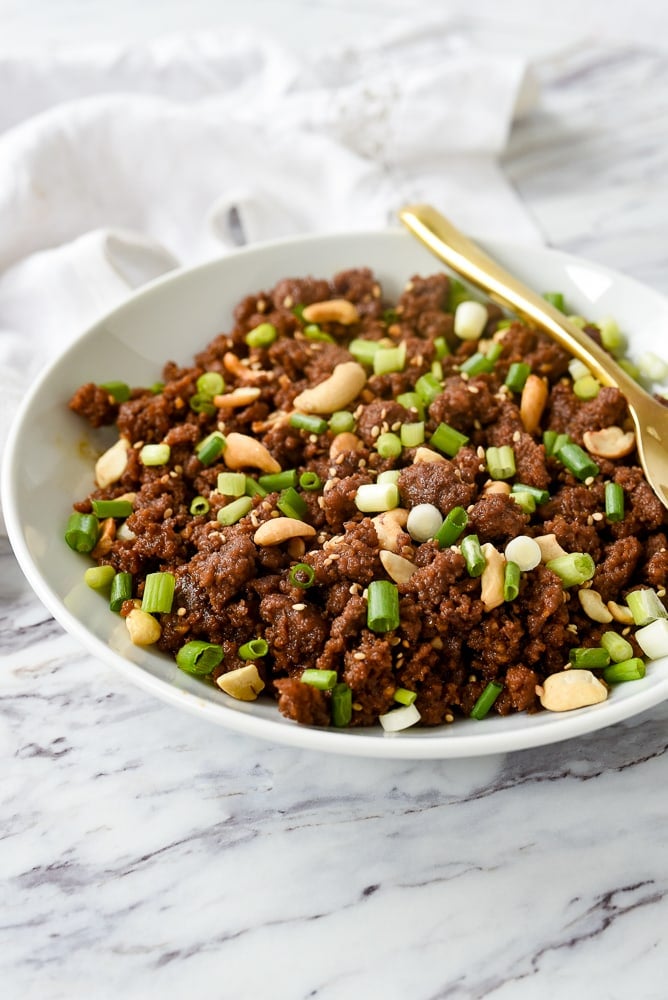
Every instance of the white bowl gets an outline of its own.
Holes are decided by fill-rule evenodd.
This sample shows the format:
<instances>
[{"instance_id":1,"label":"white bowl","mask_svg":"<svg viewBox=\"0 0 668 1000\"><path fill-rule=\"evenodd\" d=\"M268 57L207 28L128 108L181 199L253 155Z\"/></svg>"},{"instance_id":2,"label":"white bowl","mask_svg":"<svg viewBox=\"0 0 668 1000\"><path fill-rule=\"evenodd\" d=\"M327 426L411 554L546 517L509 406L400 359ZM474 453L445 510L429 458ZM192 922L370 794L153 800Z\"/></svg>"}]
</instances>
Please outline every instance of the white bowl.
<instances>
[{"instance_id":1,"label":"white bowl","mask_svg":"<svg viewBox=\"0 0 668 1000\"><path fill-rule=\"evenodd\" d=\"M397 294L411 275L435 273L442 266L410 236L400 231L292 238L251 248L189 270L173 272L147 286L85 333L44 372L25 400L11 430L4 459L2 499L9 535L21 567L37 594L58 621L92 653L156 695L199 716L257 737L307 748L376 757L441 758L483 755L542 745L590 732L641 712L668 697L668 659L651 664L644 680L616 686L605 703L565 714L544 713L459 721L445 727L414 729L390 736L378 728L342 731L304 727L282 718L272 702L239 703L181 672L169 657L131 645L123 621L109 612L106 600L82 583L85 558L69 550L62 538L71 503L91 490L93 455L113 440L113 430L92 431L65 406L73 391L83 382L122 379L131 384L151 384L159 378L164 360L185 363L218 332L230 328L232 308L244 295L272 287L282 277L311 275L325 278L352 266L371 266L389 296ZM635 353L657 347L668 328L668 302L655 292L604 267L550 249L525 248L495 242L484 244L489 252L538 291L562 290L571 308L595 321L613 315L632 339Z\"/></svg>"}]
</instances>

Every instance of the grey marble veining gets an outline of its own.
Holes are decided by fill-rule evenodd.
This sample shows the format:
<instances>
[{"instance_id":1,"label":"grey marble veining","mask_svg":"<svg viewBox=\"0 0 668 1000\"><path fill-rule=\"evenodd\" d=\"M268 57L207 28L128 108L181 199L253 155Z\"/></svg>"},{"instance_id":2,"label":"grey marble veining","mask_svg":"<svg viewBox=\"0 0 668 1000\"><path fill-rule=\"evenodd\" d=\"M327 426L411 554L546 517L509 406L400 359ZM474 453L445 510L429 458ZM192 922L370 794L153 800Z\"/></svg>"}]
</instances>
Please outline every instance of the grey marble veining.
<instances>
[{"instance_id":1,"label":"grey marble veining","mask_svg":"<svg viewBox=\"0 0 668 1000\"><path fill-rule=\"evenodd\" d=\"M666 818L668 704L589 737L511 755L462 761L428 762L352 760L265 744L206 724L152 699L87 654L55 624L25 583L6 542L0 542L0 777L1 827L0 984L9 1000L224 998L228 1000L339 1000L345 996L389 1000L550 1000L663 1000L668 992ZM587 46L542 66L542 105L515 129L505 167L549 242L611 264L668 292L666 91L668 58L646 49Z\"/></svg>"}]
</instances>

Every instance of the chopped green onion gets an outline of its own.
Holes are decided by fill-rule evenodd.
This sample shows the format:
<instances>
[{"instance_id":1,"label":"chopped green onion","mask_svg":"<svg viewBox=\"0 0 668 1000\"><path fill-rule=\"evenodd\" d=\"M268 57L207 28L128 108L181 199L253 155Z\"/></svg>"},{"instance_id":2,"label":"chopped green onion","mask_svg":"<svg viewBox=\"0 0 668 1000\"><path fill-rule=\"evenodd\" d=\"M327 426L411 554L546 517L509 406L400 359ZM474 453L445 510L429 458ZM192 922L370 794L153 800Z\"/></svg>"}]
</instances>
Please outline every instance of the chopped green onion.
<instances>
[{"instance_id":1,"label":"chopped green onion","mask_svg":"<svg viewBox=\"0 0 668 1000\"><path fill-rule=\"evenodd\" d=\"M523 362L514 362L509 367L507 375L504 384L512 391L517 393L521 392L531 371L531 366Z\"/></svg>"},{"instance_id":2,"label":"chopped green onion","mask_svg":"<svg viewBox=\"0 0 668 1000\"><path fill-rule=\"evenodd\" d=\"M477 700L469 716L479 721L484 719L503 690L503 685L493 681L489 682Z\"/></svg>"},{"instance_id":3,"label":"chopped green onion","mask_svg":"<svg viewBox=\"0 0 668 1000\"><path fill-rule=\"evenodd\" d=\"M482 552L478 537L475 533L463 538L460 546L462 555L465 561L468 573L472 577L477 577L481 575L485 568L486 562L485 556Z\"/></svg>"},{"instance_id":4,"label":"chopped green onion","mask_svg":"<svg viewBox=\"0 0 668 1000\"><path fill-rule=\"evenodd\" d=\"M482 334L488 321L489 315L486 308L482 303L472 300L464 300L457 305L454 316L454 334L462 340L470 341L477 340Z\"/></svg>"},{"instance_id":5,"label":"chopped green onion","mask_svg":"<svg viewBox=\"0 0 668 1000\"><path fill-rule=\"evenodd\" d=\"M131 573L127 572L117 572L111 582L110 601L110 611L119 612L124 602L132 598L132 592L133 578Z\"/></svg>"},{"instance_id":6,"label":"chopped green onion","mask_svg":"<svg viewBox=\"0 0 668 1000\"><path fill-rule=\"evenodd\" d=\"M269 644L262 638L255 638L241 645L238 649L238 656L244 660L254 660L266 656L269 650Z\"/></svg>"},{"instance_id":7,"label":"chopped green onion","mask_svg":"<svg viewBox=\"0 0 668 1000\"><path fill-rule=\"evenodd\" d=\"M415 410L420 420L424 420L425 410L424 401L417 392L407 392L397 396L397 402L407 410Z\"/></svg>"},{"instance_id":8,"label":"chopped green onion","mask_svg":"<svg viewBox=\"0 0 668 1000\"><path fill-rule=\"evenodd\" d=\"M406 357L406 348L404 342L398 346L391 348L380 348L375 352L373 360L374 375L381 375L404 370Z\"/></svg>"},{"instance_id":9,"label":"chopped green onion","mask_svg":"<svg viewBox=\"0 0 668 1000\"><path fill-rule=\"evenodd\" d=\"M302 331L305 337L310 340L322 342L335 343L335 339L329 334L324 331L316 324L308 324Z\"/></svg>"},{"instance_id":10,"label":"chopped green onion","mask_svg":"<svg viewBox=\"0 0 668 1000\"><path fill-rule=\"evenodd\" d=\"M104 390L112 397L115 402L120 403L127 401L131 395L131 389L127 383L120 381L111 381L100 384L100 388Z\"/></svg>"},{"instance_id":11,"label":"chopped green onion","mask_svg":"<svg viewBox=\"0 0 668 1000\"><path fill-rule=\"evenodd\" d=\"M167 464L170 458L171 452L170 446L161 442L160 444L146 444L139 450L139 460L145 466L159 466Z\"/></svg>"},{"instance_id":12,"label":"chopped green onion","mask_svg":"<svg viewBox=\"0 0 668 1000\"><path fill-rule=\"evenodd\" d=\"M572 667L583 669L598 669L609 666L610 661L610 655L607 649L598 647L594 647L588 648L580 647L569 650L569 660Z\"/></svg>"},{"instance_id":13,"label":"chopped green onion","mask_svg":"<svg viewBox=\"0 0 668 1000\"><path fill-rule=\"evenodd\" d=\"M154 395L158 395L163 391L165 387L165 383L159 381L152 384L149 391Z\"/></svg>"},{"instance_id":14,"label":"chopped green onion","mask_svg":"<svg viewBox=\"0 0 668 1000\"><path fill-rule=\"evenodd\" d=\"M438 508L430 503L421 503L412 508L409 512L406 525L406 530L413 540L420 542L424 542L436 536L443 523L443 517Z\"/></svg>"},{"instance_id":15,"label":"chopped green onion","mask_svg":"<svg viewBox=\"0 0 668 1000\"><path fill-rule=\"evenodd\" d=\"M442 393L442 387L441 383L431 372L427 372L418 378L415 384L415 390L424 405L428 406Z\"/></svg>"},{"instance_id":16,"label":"chopped green onion","mask_svg":"<svg viewBox=\"0 0 668 1000\"><path fill-rule=\"evenodd\" d=\"M653 352L646 352L637 359L637 366L641 376L646 379L653 381L664 381L668 373L668 366L665 361Z\"/></svg>"},{"instance_id":17,"label":"chopped green onion","mask_svg":"<svg viewBox=\"0 0 668 1000\"><path fill-rule=\"evenodd\" d=\"M623 488L619 483L607 482L605 488L605 512L607 520L612 523L623 520L625 511L625 496Z\"/></svg>"},{"instance_id":18,"label":"chopped green onion","mask_svg":"<svg viewBox=\"0 0 668 1000\"><path fill-rule=\"evenodd\" d=\"M211 371L203 373L197 380L196 385L198 393L210 397L223 393L225 387L225 383L222 375L218 372Z\"/></svg>"},{"instance_id":19,"label":"chopped green onion","mask_svg":"<svg viewBox=\"0 0 668 1000\"><path fill-rule=\"evenodd\" d=\"M176 662L179 668L190 675L203 676L209 675L222 660L224 655L223 649L220 645L199 640L191 640L178 650L176 657Z\"/></svg>"},{"instance_id":20,"label":"chopped green onion","mask_svg":"<svg viewBox=\"0 0 668 1000\"><path fill-rule=\"evenodd\" d=\"M265 490L269 492L276 492L289 487L296 487L298 480L298 472L294 469L289 470L284 470L278 473L267 474L263 475L258 478L259 485Z\"/></svg>"},{"instance_id":21,"label":"chopped green onion","mask_svg":"<svg viewBox=\"0 0 668 1000\"><path fill-rule=\"evenodd\" d=\"M489 447L486 451L486 461L489 473L492 479L498 480L511 478L516 473L515 455L512 447L508 445L504 445L499 447Z\"/></svg>"},{"instance_id":22,"label":"chopped green onion","mask_svg":"<svg viewBox=\"0 0 668 1000\"><path fill-rule=\"evenodd\" d=\"M98 591L108 588L116 575L113 567L109 565L104 565L100 566L92 566L87 568L84 574L84 581L89 588Z\"/></svg>"},{"instance_id":23,"label":"chopped green onion","mask_svg":"<svg viewBox=\"0 0 668 1000\"><path fill-rule=\"evenodd\" d=\"M525 491L519 491L517 492L511 492L510 497L520 508L524 513L529 514L533 513L536 509L536 501L533 495Z\"/></svg>"},{"instance_id":24,"label":"chopped green onion","mask_svg":"<svg viewBox=\"0 0 668 1000\"><path fill-rule=\"evenodd\" d=\"M388 511L399 506L399 496L397 484L389 483L380 483L364 484L358 487L355 499L355 503L358 509L364 513Z\"/></svg>"},{"instance_id":25,"label":"chopped green onion","mask_svg":"<svg viewBox=\"0 0 668 1000\"><path fill-rule=\"evenodd\" d=\"M561 292L544 292L542 298L561 312L565 313L566 311L564 296Z\"/></svg>"},{"instance_id":26,"label":"chopped green onion","mask_svg":"<svg viewBox=\"0 0 668 1000\"><path fill-rule=\"evenodd\" d=\"M396 629L399 625L400 621L398 589L395 584L385 580L375 580L369 583L367 593L367 625L373 632L384 633Z\"/></svg>"},{"instance_id":27,"label":"chopped green onion","mask_svg":"<svg viewBox=\"0 0 668 1000\"><path fill-rule=\"evenodd\" d=\"M226 445L226 439L220 431L214 431L201 441L196 450L196 456L202 464L207 466L213 463L223 451Z\"/></svg>"},{"instance_id":28,"label":"chopped green onion","mask_svg":"<svg viewBox=\"0 0 668 1000\"><path fill-rule=\"evenodd\" d=\"M431 365L431 372L437 380L442 381L444 377L444 373L442 363L438 360L434 360Z\"/></svg>"},{"instance_id":29,"label":"chopped green onion","mask_svg":"<svg viewBox=\"0 0 668 1000\"><path fill-rule=\"evenodd\" d=\"M626 660L615 663L611 665L604 670L602 675L604 680L607 684L614 684L639 680L645 677L646 670L645 665L642 659L638 657L633 657Z\"/></svg>"},{"instance_id":30,"label":"chopped green onion","mask_svg":"<svg viewBox=\"0 0 668 1000\"><path fill-rule=\"evenodd\" d=\"M315 491L321 488L322 484L322 481L318 474L313 471L304 471L299 477L299 485L301 489L308 491Z\"/></svg>"},{"instance_id":31,"label":"chopped green onion","mask_svg":"<svg viewBox=\"0 0 668 1000\"><path fill-rule=\"evenodd\" d=\"M569 553L550 560L546 563L547 568L556 574L562 580L562 585L566 588L576 585L580 585L591 579L594 575L596 567L592 557L587 553Z\"/></svg>"},{"instance_id":32,"label":"chopped green onion","mask_svg":"<svg viewBox=\"0 0 668 1000\"><path fill-rule=\"evenodd\" d=\"M591 375L591 371L583 362L576 358L572 358L568 365L568 369L571 376L574 381Z\"/></svg>"},{"instance_id":33,"label":"chopped green onion","mask_svg":"<svg viewBox=\"0 0 668 1000\"><path fill-rule=\"evenodd\" d=\"M607 650L610 655L611 660L616 663L629 659L633 657L633 647L628 641L616 632L612 631L605 631L600 638L600 643L603 648Z\"/></svg>"},{"instance_id":34,"label":"chopped green onion","mask_svg":"<svg viewBox=\"0 0 668 1000\"><path fill-rule=\"evenodd\" d=\"M392 733L399 732L408 728L420 722L421 716L415 704L400 707L378 716L378 719L384 731Z\"/></svg>"},{"instance_id":35,"label":"chopped green onion","mask_svg":"<svg viewBox=\"0 0 668 1000\"><path fill-rule=\"evenodd\" d=\"M512 326L514 321L508 318L504 318L499 320L496 325L496 331L506 330Z\"/></svg>"},{"instance_id":36,"label":"chopped green onion","mask_svg":"<svg viewBox=\"0 0 668 1000\"><path fill-rule=\"evenodd\" d=\"M500 357L503 351L503 346L501 343L494 341L490 341L485 351L485 356L489 362L495 363Z\"/></svg>"},{"instance_id":37,"label":"chopped green onion","mask_svg":"<svg viewBox=\"0 0 668 1000\"><path fill-rule=\"evenodd\" d=\"M210 416L216 413L216 408L212 401L212 397L207 394L197 393L189 398L189 406L192 411L196 413L203 413Z\"/></svg>"},{"instance_id":38,"label":"chopped green onion","mask_svg":"<svg viewBox=\"0 0 668 1000\"><path fill-rule=\"evenodd\" d=\"M279 497L276 504L277 508L287 517L299 520L303 520L308 511L308 506L306 502L293 487L289 487L280 493Z\"/></svg>"},{"instance_id":39,"label":"chopped green onion","mask_svg":"<svg viewBox=\"0 0 668 1000\"><path fill-rule=\"evenodd\" d=\"M566 433L558 433L555 438L551 450L548 454L554 455L558 457L557 453L567 444L572 443L570 436Z\"/></svg>"},{"instance_id":40,"label":"chopped green onion","mask_svg":"<svg viewBox=\"0 0 668 1000\"><path fill-rule=\"evenodd\" d=\"M402 445L407 448L416 447L424 442L425 435L424 432L424 421L419 421L413 423L403 424L400 429L400 440Z\"/></svg>"},{"instance_id":41,"label":"chopped green onion","mask_svg":"<svg viewBox=\"0 0 668 1000\"><path fill-rule=\"evenodd\" d=\"M355 424L355 419L352 413L344 410L334 412L329 420L329 427L333 434L345 433L353 431Z\"/></svg>"},{"instance_id":42,"label":"chopped green onion","mask_svg":"<svg viewBox=\"0 0 668 1000\"><path fill-rule=\"evenodd\" d=\"M637 381L640 379L640 372L638 368L629 358L623 357L617 358L617 362L623 370L627 372L630 376L632 378Z\"/></svg>"},{"instance_id":43,"label":"chopped green onion","mask_svg":"<svg viewBox=\"0 0 668 1000\"><path fill-rule=\"evenodd\" d=\"M245 494L246 486L246 477L244 473L234 472L223 472L218 474L217 481L217 491L225 496L240 497Z\"/></svg>"},{"instance_id":44,"label":"chopped green onion","mask_svg":"<svg viewBox=\"0 0 668 1000\"><path fill-rule=\"evenodd\" d=\"M584 329L584 327L588 325L587 320L583 317L576 314L572 314L568 316L569 321L580 329Z\"/></svg>"},{"instance_id":45,"label":"chopped green onion","mask_svg":"<svg viewBox=\"0 0 668 1000\"><path fill-rule=\"evenodd\" d=\"M511 486L511 493L527 493L531 495L539 506L545 503L550 499L550 495L548 491L537 487L520 483L516 483Z\"/></svg>"},{"instance_id":46,"label":"chopped green onion","mask_svg":"<svg viewBox=\"0 0 668 1000\"><path fill-rule=\"evenodd\" d=\"M586 401L596 398L601 387L600 382L590 374L576 380L573 384L573 392L576 397L581 400Z\"/></svg>"},{"instance_id":47,"label":"chopped green onion","mask_svg":"<svg viewBox=\"0 0 668 1000\"><path fill-rule=\"evenodd\" d=\"M218 523L224 526L230 526L237 523L243 517L248 514L253 505L252 497L242 496L219 509L217 513L217 519Z\"/></svg>"},{"instance_id":48,"label":"chopped green onion","mask_svg":"<svg viewBox=\"0 0 668 1000\"><path fill-rule=\"evenodd\" d=\"M599 473L600 469L587 452L573 442L569 442L555 450L556 456L575 477L581 481L594 477Z\"/></svg>"},{"instance_id":49,"label":"chopped green onion","mask_svg":"<svg viewBox=\"0 0 668 1000\"><path fill-rule=\"evenodd\" d=\"M504 570L504 601L512 601L516 599L519 593L520 575L520 566L515 562L511 560L506 562Z\"/></svg>"},{"instance_id":50,"label":"chopped green onion","mask_svg":"<svg viewBox=\"0 0 668 1000\"><path fill-rule=\"evenodd\" d=\"M146 575L141 607L143 611L150 613L170 613L172 608L175 586L175 576L169 572L153 572Z\"/></svg>"},{"instance_id":51,"label":"chopped green onion","mask_svg":"<svg viewBox=\"0 0 668 1000\"><path fill-rule=\"evenodd\" d=\"M436 359L441 360L446 356L450 355L450 350L445 338L441 336L434 338L433 343Z\"/></svg>"},{"instance_id":52,"label":"chopped green onion","mask_svg":"<svg viewBox=\"0 0 668 1000\"><path fill-rule=\"evenodd\" d=\"M203 515L209 512L210 508L209 501L204 496L198 495L191 502L189 510L192 515L196 516Z\"/></svg>"},{"instance_id":53,"label":"chopped green onion","mask_svg":"<svg viewBox=\"0 0 668 1000\"><path fill-rule=\"evenodd\" d=\"M264 348L269 346L276 340L278 333L276 328L272 323L265 322L260 324L248 333L246 334L245 341L248 346L252 348Z\"/></svg>"},{"instance_id":54,"label":"chopped green onion","mask_svg":"<svg viewBox=\"0 0 668 1000\"><path fill-rule=\"evenodd\" d=\"M471 295L470 289L457 279L451 277L448 299L448 304L447 311L451 313L455 312L457 307L461 302L469 300Z\"/></svg>"},{"instance_id":55,"label":"chopped green onion","mask_svg":"<svg viewBox=\"0 0 668 1000\"><path fill-rule=\"evenodd\" d=\"M617 323L612 317L605 317L598 321L597 324L601 337L601 341L604 348L614 355L625 348L625 339L619 328Z\"/></svg>"},{"instance_id":56,"label":"chopped green onion","mask_svg":"<svg viewBox=\"0 0 668 1000\"><path fill-rule=\"evenodd\" d=\"M307 668L302 673L300 678L301 682L320 690L332 690L338 681L336 670L323 670L315 668Z\"/></svg>"},{"instance_id":57,"label":"chopped green onion","mask_svg":"<svg viewBox=\"0 0 668 1000\"><path fill-rule=\"evenodd\" d=\"M252 477L246 475L245 495L251 497L257 496L264 497L267 495L268 491L263 487Z\"/></svg>"},{"instance_id":58,"label":"chopped green onion","mask_svg":"<svg viewBox=\"0 0 668 1000\"><path fill-rule=\"evenodd\" d=\"M376 481L378 483L391 483L397 486L401 473L401 469L389 469L391 470L386 470L378 474Z\"/></svg>"},{"instance_id":59,"label":"chopped green onion","mask_svg":"<svg viewBox=\"0 0 668 1000\"><path fill-rule=\"evenodd\" d=\"M393 695L393 700L394 700L403 705L411 705L417 700L417 693L401 687L396 689Z\"/></svg>"},{"instance_id":60,"label":"chopped green onion","mask_svg":"<svg viewBox=\"0 0 668 1000\"><path fill-rule=\"evenodd\" d=\"M112 517L115 518L126 518L132 514L133 510L133 504L131 500L117 499L111 500L92 500L91 504L95 515L100 518Z\"/></svg>"},{"instance_id":61,"label":"chopped green onion","mask_svg":"<svg viewBox=\"0 0 668 1000\"><path fill-rule=\"evenodd\" d=\"M312 566L305 563L297 563L291 567L289 574L289 582L293 585L303 589L307 589L311 587L315 580L315 571Z\"/></svg>"},{"instance_id":62,"label":"chopped green onion","mask_svg":"<svg viewBox=\"0 0 668 1000\"><path fill-rule=\"evenodd\" d=\"M331 696L331 713L332 725L339 728L345 727L349 725L352 718L352 692L349 686L345 682L336 683L332 689Z\"/></svg>"},{"instance_id":63,"label":"chopped green onion","mask_svg":"<svg viewBox=\"0 0 668 1000\"><path fill-rule=\"evenodd\" d=\"M543 434L543 445L545 449L546 456L551 456L554 450L554 446L559 436L558 432L551 430L546 430Z\"/></svg>"},{"instance_id":64,"label":"chopped green onion","mask_svg":"<svg viewBox=\"0 0 668 1000\"><path fill-rule=\"evenodd\" d=\"M469 440L467 436L457 431L449 425L441 422L432 435L429 442L431 445L450 457L454 457L462 446L466 444Z\"/></svg>"},{"instance_id":65,"label":"chopped green onion","mask_svg":"<svg viewBox=\"0 0 668 1000\"><path fill-rule=\"evenodd\" d=\"M626 602L632 614L636 626L643 626L655 620L668 618L668 613L656 591L650 588L631 591L626 597Z\"/></svg>"},{"instance_id":66,"label":"chopped green onion","mask_svg":"<svg viewBox=\"0 0 668 1000\"><path fill-rule=\"evenodd\" d=\"M635 639L647 657L651 659L657 659L668 655L668 621L664 618L659 618L638 629L635 634Z\"/></svg>"},{"instance_id":67,"label":"chopped green onion","mask_svg":"<svg viewBox=\"0 0 668 1000\"><path fill-rule=\"evenodd\" d=\"M99 528L97 517L93 514L72 513L68 520L64 536L66 542L70 548L77 552L84 553L91 552L97 543Z\"/></svg>"},{"instance_id":68,"label":"chopped green onion","mask_svg":"<svg viewBox=\"0 0 668 1000\"><path fill-rule=\"evenodd\" d=\"M391 432L380 434L376 441L376 449L381 458L390 458L400 456L402 449L402 443L399 436Z\"/></svg>"},{"instance_id":69,"label":"chopped green onion","mask_svg":"<svg viewBox=\"0 0 668 1000\"><path fill-rule=\"evenodd\" d=\"M494 363L484 354L480 352L476 352L468 358L465 362L460 365L460 372L473 376L483 373L491 373L494 369Z\"/></svg>"},{"instance_id":70,"label":"chopped green onion","mask_svg":"<svg viewBox=\"0 0 668 1000\"><path fill-rule=\"evenodd\" d=\"M460 536L468 522L468 515L465 509L460 506L456 506L449 511L440 529L434 537L442 549L453 544Z\"/></svg>"},{"instance_id":71,"label":"chopped green onion","mask_svg":"<svg viewBox=\"0 0 668 1000\"><path fill-rule=\"evenodd\" d=\"M399 316L395 308L388 308L383 310L382 317L383 322L387 325L392 325L398 321Z\"/></svg>"},{"instance_id":72,"label":"chopped green onion","mask_svg":"<svg viewBox=\"0 0 668 1000\"><path fill-rule=\"evenodd\" d=\"M358 363L372 367L374 363L374 358L376 353L379 349L379 345L377 341L366 340L357 338L351 341L348 345L348 349L352 356Z\"/></svg>"},{"instance_id":73,"label":"chopped green onion","mask_svg":"<svg viewBox=\"0 0 668 1000\"><path fill-rule=\"evenodd\" d=\"M328 428L327 421L320 417L313 415L296 412L291 414L289 421L290 426L299 429L318 435L324 433Z\"/></svg>"}]
</instances>

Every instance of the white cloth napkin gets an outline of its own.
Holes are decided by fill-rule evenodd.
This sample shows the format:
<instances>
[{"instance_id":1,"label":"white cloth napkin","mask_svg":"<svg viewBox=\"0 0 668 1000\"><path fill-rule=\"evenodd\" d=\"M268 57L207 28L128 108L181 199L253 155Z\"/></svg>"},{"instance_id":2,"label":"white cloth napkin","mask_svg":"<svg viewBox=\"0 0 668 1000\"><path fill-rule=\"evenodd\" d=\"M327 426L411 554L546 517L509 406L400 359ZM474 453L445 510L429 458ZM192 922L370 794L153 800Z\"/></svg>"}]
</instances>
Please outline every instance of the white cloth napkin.
<instances>
[{"instance_id":1,"label":"white cloth napkin","mask_svg":"<svg viewBox=\"0 0 668 1000\"><path fill-rule=\"evenodd\" d=\"M232 249L236 244L303 232L385 227L403 202L430 200L470 232L534 242L540 237L498 167L514 117L530 99L526 65L518 56L476 51L444 23L428 23L420 27L396 27L380 40L335 51L291 54L271 42L237 31L154 40L136 47L109 47L27 57L0 56L0 92L12 96L0 105L0 429L0 442L30 379L80 331L146 281L177 265L194 263Z\"/></svg>"}]
</instances>

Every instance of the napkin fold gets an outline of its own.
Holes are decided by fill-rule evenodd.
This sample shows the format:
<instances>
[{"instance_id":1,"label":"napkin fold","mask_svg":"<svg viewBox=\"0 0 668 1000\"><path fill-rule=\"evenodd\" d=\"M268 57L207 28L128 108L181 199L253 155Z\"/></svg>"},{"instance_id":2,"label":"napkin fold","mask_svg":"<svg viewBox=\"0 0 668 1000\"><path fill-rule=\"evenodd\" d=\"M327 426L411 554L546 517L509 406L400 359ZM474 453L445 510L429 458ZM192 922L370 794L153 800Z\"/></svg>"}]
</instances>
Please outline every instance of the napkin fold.
<instances>
[{"instance_id":1,"label":"napkin fold","mask_svg":"<svg viewBox=\"0 0 668 1000\"><path fill-rule=\"evenodd\" d=\"M408 201L429 201L444 209L458 224L474 233L535 242L540 237L498 166L515 114L530 101L531 83L525 62L517 56L478 51L444 21L393 27L381 38L343 48L294 54L249 32L227 31L157 39L135 46L109 46L20 57L0 54L0 91L13 97L0 108L0 442L30 380L85 327L143 283L180 264L196 263L247 243L298 233L378 228L393 222L396 210Z\"/></svg>"}]
</instances>

